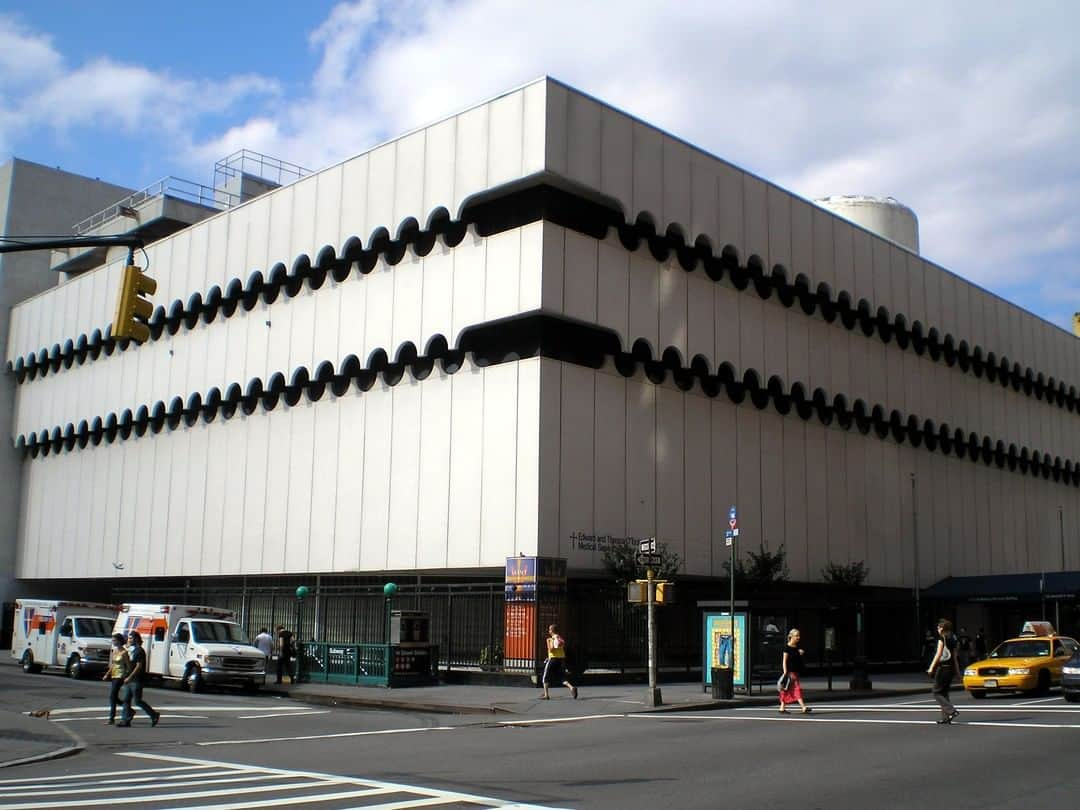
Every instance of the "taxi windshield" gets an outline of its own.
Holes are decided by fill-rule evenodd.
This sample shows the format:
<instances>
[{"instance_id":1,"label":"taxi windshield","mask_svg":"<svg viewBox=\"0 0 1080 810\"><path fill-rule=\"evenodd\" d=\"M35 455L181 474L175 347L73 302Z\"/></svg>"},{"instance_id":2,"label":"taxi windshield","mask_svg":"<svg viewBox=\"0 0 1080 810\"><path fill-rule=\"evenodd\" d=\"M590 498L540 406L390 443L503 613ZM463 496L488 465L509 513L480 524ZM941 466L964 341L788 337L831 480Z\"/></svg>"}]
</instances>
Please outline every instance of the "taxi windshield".
<instances>
[{"instance_id":1,"label":"taxi windshield","mask_svg":"<svg viewBox=\"0 0 1080 810\"><path fill-rule=\"evenodd\" d=\"M1003 642L990 654L990 658L1011 658L1050 657L1050 642L1045 640L1031 640L1023 639Z\"/></svg>"}]
</instances>

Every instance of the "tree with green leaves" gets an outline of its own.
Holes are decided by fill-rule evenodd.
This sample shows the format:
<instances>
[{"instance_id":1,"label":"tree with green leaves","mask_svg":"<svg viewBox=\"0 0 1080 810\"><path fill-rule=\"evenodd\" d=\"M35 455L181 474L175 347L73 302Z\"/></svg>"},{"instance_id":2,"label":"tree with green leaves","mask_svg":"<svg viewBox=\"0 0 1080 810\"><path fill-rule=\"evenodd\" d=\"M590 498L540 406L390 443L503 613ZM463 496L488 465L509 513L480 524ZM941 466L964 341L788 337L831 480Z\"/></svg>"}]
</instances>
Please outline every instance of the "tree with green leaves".
<instances>
[{"instance_id":1,"label":"tree with green leaves","mask_svg":"<svg viewBox=\"0 0 1080 810\"><path fill-rule=\"evenodd\" d=\"M636 558L639 550L635 544L627 542L614 545L604 552L602 560L605 569L621 588L634 581L645 577L645 569L637 565ZM672 579L679 571L683 562L679 555L670 550L666 543L660 542L657 546L661 564L653 567L654 579Z\"/></svg>"},{"instance_id":2,"label":"tree with green leaves","mask_svg":"<svg viewBox=\"0 0 1080 810\"><path fill-rule=\"evenodd\" d=\"M757 551L749 550L745 559L735 559L735 584L757 587L785 581L789 578L789 571L786 561L786 549L782 543L775 552L771 551L761 543ZM725 562L722 567L730 574L731 562Z\"/></svg>"},{"instance_id":3,"label":"tree with green leaves","mask_svg":"<svg viewBox=\"0 0 1080 810\"><path fill-rule=\"evenodd\" d=\"M822 578L827 584L846 587L859 587L867 578L871 570L862 561L857 561L847 564L840 564L830 561L821 571Z\"/></svg>"}]
</instances>

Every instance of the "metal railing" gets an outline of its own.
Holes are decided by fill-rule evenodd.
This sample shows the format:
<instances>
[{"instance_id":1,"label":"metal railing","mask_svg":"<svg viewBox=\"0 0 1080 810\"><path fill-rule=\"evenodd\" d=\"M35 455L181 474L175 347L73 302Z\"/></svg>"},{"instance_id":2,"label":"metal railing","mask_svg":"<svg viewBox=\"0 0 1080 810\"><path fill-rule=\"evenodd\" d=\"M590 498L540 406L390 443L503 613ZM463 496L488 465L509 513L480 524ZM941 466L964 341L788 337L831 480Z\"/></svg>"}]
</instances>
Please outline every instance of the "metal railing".
<instances>
[{"instance_id":1,"label":"metal railing","mask_svg":"<svg viewBox=\"0 0 1080 810\"><path fill-rule=\"evenodd\" d=\"M214 170L214 182L217 187L222 187L227 180L243 174L253 175L278 185L284 185L311 174L310 169L247 149L241 149L215 163Z\"/></svg>"},{"instance_id":2,"label":"metal railing","mask_svg":"<svg viewBox=\"0 0 1080 810\"><path fill-rule=\"evenodd\" d=\"M300 645L300 657L298 663L300 681L357 685L388 686L391 663L391 645L378 643L352 644L336 644L312 642L305 642Z\"/></svg>"},{"instance_id":3,"label":"metal railing","mask_svg":"<svg viewBox=\"0 0 1080 810\"><path fill-rule=\"evenodd\" d=\"M217 210L224 210L238 203L238 196L220 189L212 188L180 178L169 176L157 181L75 224L72 229L76 235L86 234L122 216L137 216L138 207L149 200L163 197L170 197Z\"/></svg>"}]
</instances>

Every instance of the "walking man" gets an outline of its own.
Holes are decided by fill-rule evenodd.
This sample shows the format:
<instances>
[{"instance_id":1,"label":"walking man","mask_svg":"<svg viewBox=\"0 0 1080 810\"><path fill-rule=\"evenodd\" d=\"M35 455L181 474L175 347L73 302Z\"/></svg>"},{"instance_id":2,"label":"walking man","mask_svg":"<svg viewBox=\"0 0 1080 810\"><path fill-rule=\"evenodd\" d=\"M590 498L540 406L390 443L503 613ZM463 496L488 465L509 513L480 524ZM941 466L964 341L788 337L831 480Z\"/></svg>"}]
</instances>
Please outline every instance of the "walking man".
<instances>
[{"instance_id":1,"label":"walking man","mask_svg":"<svg viewBox=\"0 0 1080 810\"><path fill-rule=\"evenodd\" d=\"M143 648L141 635L138 631L131 630L128 637L131 648L130 656L131 666L130 672L123 682L126 687L127 693L124 699L121 720L117 725L121 727L130 727L134 715L133 704L143 710L151 720L151 725L156 727L160 718L160 713L154 710L143 698L143 689L147 674L147 661L146 654Z\"/></svg>"},{"instance_id":2,"label":"walking man","mask_svg":"<svg viewBox=\"0 0 1080 810\"><path fill-rule=\"evenodd\" d=\"M542 679L543 692L541 699L550 700L549 687L552 682L560 682L567 687L574 699L578 698L578 689L570 683L565 669L566 655L565 641L559 633L556 625L552 624L548 627L547 654Z\"/></svg>"}]
</instances>

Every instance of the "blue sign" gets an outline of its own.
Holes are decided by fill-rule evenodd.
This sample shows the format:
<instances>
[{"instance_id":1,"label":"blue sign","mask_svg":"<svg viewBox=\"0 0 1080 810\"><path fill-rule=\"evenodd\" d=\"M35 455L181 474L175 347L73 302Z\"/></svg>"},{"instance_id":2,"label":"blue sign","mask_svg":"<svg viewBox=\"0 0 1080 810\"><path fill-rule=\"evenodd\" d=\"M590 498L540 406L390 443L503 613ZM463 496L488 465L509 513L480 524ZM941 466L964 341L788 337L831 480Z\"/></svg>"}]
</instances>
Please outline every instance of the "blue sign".
<instances>
[{"instance_id":1,"label":"blue sign","mask_svg":"<svg viewBox=\"0 0 1080 810\"><path fill-rule=\"evenodd\" d=\"M729 508L729 520L737 520L736 508L734 505Z\"/></svg>"}]
</instances>

